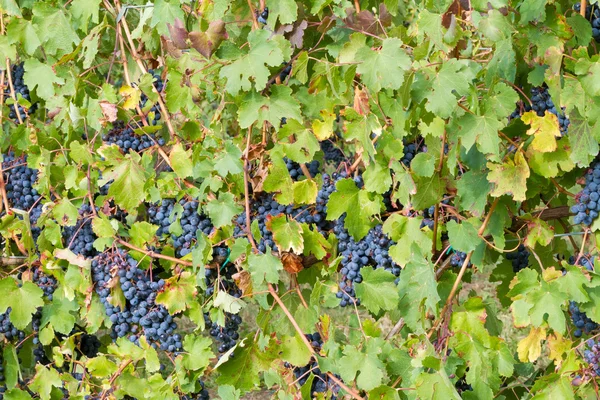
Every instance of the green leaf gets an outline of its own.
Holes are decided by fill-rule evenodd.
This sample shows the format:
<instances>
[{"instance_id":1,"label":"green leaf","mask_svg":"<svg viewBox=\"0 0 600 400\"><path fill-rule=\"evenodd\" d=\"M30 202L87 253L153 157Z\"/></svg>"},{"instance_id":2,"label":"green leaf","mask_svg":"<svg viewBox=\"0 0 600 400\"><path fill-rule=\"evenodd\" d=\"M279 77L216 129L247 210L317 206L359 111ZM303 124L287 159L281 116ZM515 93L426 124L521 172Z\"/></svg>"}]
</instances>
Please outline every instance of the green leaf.
<instances>
[{"instance_id":1,"label":"green leaf","mask_svg":"<svg viewBox=\"0 0 600 400\"><path fill-rule=\"evenodd\" d=\"M438 174L434 174L430 177L415 177L414 182L417 189L415 194L412 198L412 206L416 209L420 210L425 209L439 202L445 193L446 183Z\"/></svg>"},{"instance_id":2,"label":"green leaf","mask_svg":"<svg viewBox=\"0 0 600 400\"><path fill-rule=\"evenodd\" d=\"M266 30L254 30L248 36L249 49L248 53L242 56L229 65L224 66L220 72L220 77L228 79L224 90L234 95L241 91L251 91L253 81L256 90L260 91L264 89L269 78L270 72L267 66L280 66L284 60L284 56L290 51L288 42L281 37L276 35L271 38L271 33Z\"/></svg>"},{"instance_id":3,"label":"green leaf","mask_svg":"<svg viewBox=\"0 0 600 400\"><path fill-rule=\"evenodd\" d=\"M254 284L258 286L266 282L269 283L277 283L279 280L279 271L283 270L283 266L280 260L268 252L267 254L250 254L248 261L248 270L250 273Z\"/></svg>"},{"instance_id":4,"label":"green leaf","mask_svg":"<svg viewBox=\"0 0 600 400\"><path fill-rule=\"evenodd\" d=\"M398 214L393 214L383 223L383 232L398 243L390 247L389 253L393 260L399 265L405 265L412 259L413 255L411 250L413 243L424 249L429 249L432 245L432 237L421 230L422 217L411 218Z\"/></svg>"},{"instance_id":5,"label":"green leaf","mask_svg":"<svg viewBox=\"0 0 600 400\"><path fill-rule=\"evenodd\" d=\"M191 335L186 335L183 344L184 349L186 352L183 356L183 364L185 368L195 371L202 370L209 366L211 358L215 357L215 354L211 351L212 343L211 338Z\"/></svg>"},{"instance_id":6,"label":"green leaf","mask_svg":"<svg viewBox=\"0 0 600 400\"><path fill-rule=\"evenodd\" d=\"M114 197L116 203L125 210L131 210L137 207L145 198L145 188L147 173L139 163L139 161L134 159L130 153L122 159L116 161L112 168L105 173L106 179L114 179L114 182L110 185L108 196ZM103 152L101 148L100 152Z\"/></svg>"},{"instance_id":7,"label":"green leaf","mask_svg":"<svg viewBox=\"0 0 600 400\"><path fill-rule=\"evenodd\" d=\"M426 106L427 110L442 118L447 118L451 116L452 112L457 106L457 99L456 94L461 95L466 94L479 68L477 64L466 60L460 60L452 59L442 64L439 70L430 74L430 88L429 93L425 96L428 100Z\"/></svg>"},{"instance_id":8,"label":"green leaf","mask_svg":"<svg viewBox=\"0 0 600 400\"><path fill-rule=\"evenodd\" d=\"M42 99L49 100L55 95L55 89L54 84L58 84L60 85L65 83L64 79L57 77L51 66L40 62L36 59L31 58L26 60L24 64L25 73L23 78L30 90L37 88L36 92Z\"/></svg>"},{"instance_id":9,"label":"green leaf","mask_svg":"<svg viewBox=\"0 0 600 400\"><path fill-rule=\"evenodd\" d=\"M358 241L366 235L372 226L371 217L380 212L381 206L381 201L377 198L372 198L366 190L362 190L358 188L352 179L341 179L336 184L336 191L331 194L328 204L327 211L327 220L334 220L340 218L345 212L346 214L344 225L354 239Z\"/></svg>"},{"instance_id":10,"label":"green leaf","mask_svg":"<svg viewBox=\"0 0 600 400\"><path fill-rule=\"evenodd\" d=\"M241 128L247 128L256 123L261 124L267 120L277 131L281 123L281 118L285 117L291 119L302 120L299 103L291 96L292 92L289 87L280 85L274 85L271 89L271 93L269 97L262 96L255 92L251 92L246 95L238 111L238 117Z\"/></svg>"},{"instance_id":11,"label":"green leaf","mask_svg":"<svg viewBox=\"0 0 600 400\"><path fill-rule=\"evenodd\" d=\"M184 149L181 143L176 143L171 150L169 157L172 167L175 172L180 178L184 179L193 175L193 165L191 157L193 151Z\"/></svg>"},{"instance_id":12,"label":"green leaf","mask_svg":"<svg viewBox=\"0 0 600 400\"><path fill-rule=\"evenodd\" d=\"M52 387L61 388L62 386L62 381L59 374L57 370L53 368L48 368L38 363L36 366L36 373L32 381L29 385L31 389L40 394L40 398L46 400L50 399L50 394Z\"/></svg>"},{"instance_id":13,"label":"green leaf","mask_svg":"<svg viewBox=\"0 0 600 400\"><path fill-rule=\"evenodd\" d=\"M361 304L365 306L371 313L378 314L381 310L388 311L396 308L399 298L398 293L394 284L396 277L389 272L382 269L377 269L365 268L360 271L364 281L355 285L356 294L361 300Z\"/></svg>"},{"instance_id":14,"label":"green leaf","mask_svg":"<svg viewBox=\"0 0 600 400\"><path fill-rule=\"evenodd\" d=\"M197 292L196 289L196 278L190 271L183 271L182 273L165 280L165 284L163 289L156 297L156 303L164 305L170 314L176 314L188 308Z\"/></svg>"},{"instance_id":15,"label":"green leaf","mask_svg":"<svg viewBox=\"0 0 600 400\"><path fill-rule=\"evenodd\" d=\"M381 162L374 162L369 165L366 169L363 175L365 187L367 191L376 193L383 194L388 191L392 183L392 177L389 168Z\"/></svg>"},{"instance_id":16,"label":"green leaf","mask_svg":"<svg viewBox=\"0 0 600 400\"><path fill-rule=\"evenodd\" d=\"M4 344L3 354L5 383L7 388L10 389L14 388L17 384L21 376L21 369L19 364L19 360L16 347L12 344Z\"/></svg>"},{"instance_id":17,"label":"green leaf","mask_svg":"<svg viewBox=\"0 0 600 400\"><path fill-rule=\"evenodd\" d=\"M0 280L0 293L3 293L0 297L0 314L6 312L7 308L11 307L10 318L10 322L18 329L22 330L32 321L32 316L37 310L37 308L44 305L44 301L42 300L43 292L38 286L29 281L23 282L22 286L18 286L16 281L11 276Z\"/></svg>"},{"instance_id":18,"label":"green leaf","mask_svg":"<svg viewBox=\"0 0 600 400\"><path fill-rule=\"evenodd\" d=\"M600 150L598 143L600 136L600 123L598 119L592 124L575 109L569 117L571 122L569 129L569 139L572 150L570 154L573 162L579 166L583 167L588 166Z\"/></svg>"},{"instance_id":19,"label":"green leaf","mask_svg":"<svg viewBox=\"0 0 600 400\"><path fill-rule=\"evenodd\" d=\"M218 200L211 200L206 206L206 211L210 218L215 228L220 228L231 224L232 218L244 210L243 207L236 204L234 195L230 193L219 193L219 194Z\"/></svg>"},{"instance_id":20,"label":"green leaf","mask_svg":"<svg viewBox=\"0 0 600 400\"><path fill-rule=\"evenodd\" d=\"M521 17L520 22L523 25L535 20L539 21L543 21L546 17L545 8L547 0L525 0L520 4L519 9Z\"/></svg>"},{"instance_id":21,"label":"green leaf","mask_svg":"<svg viewBox=\"0 0 600 400\"><path fill-rule=\"evenodd\" d=\"M17 4L15 0L0 0L0 9L5 12L9 15L16 16L20 18L22 18L22 16L19 5Z\"/></svg>"},{"instance_id":22,"label":"green leaf","mask_svg":"<svg viewBox=\"0 0 600 400\"><path fill-rule=\"evenodd\" d=\"M283 339L281 344L282 352L281 356L283 360L288 362L293 365L298 365L300 366L308 364L311 358L311 354L307 347L301 338L297 334L294 336L288 336Z\"/></svg>"},{"instance_id":23,"label":"green leaf","mask_svg":"<svg viewBox=\"0 0 600 400\"><path fill-rule=\"evenodd\" d=\"M462 175L461 179L457 181L458 196L460 199L460 209L468 211L475 216L480 217L482 216L486 206L488 196L491 190L491 184L487 181L485 173L478 171L468 171Z\"/></svg>"},{"instance_id":24,"label":"green leaf","mask_svg":"<svg viewBox=\"0 0 600 400\"><path fill-rule=\"evenodd\" d=\"M452 245L453 249L466 253L473 251L482 241L479 236L476 227L472 225L469 221L463 221L459 224L454 221L449 221L447 224L448 233L451 245Z\"/></svg>"},{"instance_id":25,"label":"green leaf","mask_svg":"<svg viewBox=\"0 0 600 400\"><path fill-rule=\"evenodd\" d=\"M301 224L283 214L275 217L267 216L266 227L273 233L273 237L278 247L282 251L288 251L293 250L294 253L298 254L302 254L304 247Z\"/></svg>"},{"instance_id":26,"label":"green leaf","mask_svg":"<svg viewBox=\"0 0 600 400\"><path fill-rule=\"evenodd\" d=\"M151 27L156 28L157 32L161 35L169 36L169 31L167 25L168 24L174 25L175 20L185 21L185 15L178 2L174 0L169 1L165 0L154 0L154 9L152 14Z\"/></svg>"},{"instance_id":27,"label":"green leaf","mask_svg":"<svg viewBox=\"0 0 600 400\"><path fill-rule=\"evenodd\" d=\"M498 121L494 114L488 114L481 116L475 115L467 112L458 122L460 130L456 132L457 137L459 135L462 144L466 151L469 151L474 144L482 153L491 155L493 160L498 160L500 150L499 146L501 141L498 133L505 125L505 123Z\"/></svg>"},{"instance_id":28,"label":"green leaf","mask_svg":"<svg viewBox=\"0 0 600 400\"><path fill-rule=\"evenodd\" d=\"M55 292L53 296L52 302L44 307L42 311L42 317L41 326L45 326L48 322L51 324L55 331L68 335L74 327L76 321L75 314L79 307L75 301L64 297L60 292Z\"/></svg>"},{"instance_id":29,"label":"green leaf","mask_svg":"<svg viewBox=\"0 0 600 400\"><path fill-rule=\"evenodd\" d=\"M52 55L58 54L60 55L68 53L72 50L74 45L78 44L80 40L73 28L63 9L52 7L49 3L41 2L35 2L33 9L33 19L34 25L44 48L44 53ZM51 65L43 64L47 69L52 70ZM44 78L36 75L36 77L41 80ZM33 62L34 58L27 60ZM50 96L44 98L49 100Z\"/></svg>"},{"instance_id":30,"label":"green leaf","mask_svg":"<svg viewBox=\"0 0 600 400\"><path fill-rule=\"evenodd\" d=\"M267 5L269 9L269 25L275 26L278 18L281 24L290 24L297 20L298 14L298 6L294 0L267 0Z\"/></svg>"},{"instance_id":31,"label":"green leaf","mask_svg":"<svg viewBox=\"0 0 600 400\"><path fill-rule=\"evenodd\" d=\"M399 89L404 81L404 73L411 68L411 59L402 48L402 41L397 38L388 38L383 41L381 49L377 51L370 50L372 49L366 46L358 50L356 54L356 59L362 63L357 66L357 72L366 86L374 92L378 92L382 89Z\"/></svg>"}]
</instances>

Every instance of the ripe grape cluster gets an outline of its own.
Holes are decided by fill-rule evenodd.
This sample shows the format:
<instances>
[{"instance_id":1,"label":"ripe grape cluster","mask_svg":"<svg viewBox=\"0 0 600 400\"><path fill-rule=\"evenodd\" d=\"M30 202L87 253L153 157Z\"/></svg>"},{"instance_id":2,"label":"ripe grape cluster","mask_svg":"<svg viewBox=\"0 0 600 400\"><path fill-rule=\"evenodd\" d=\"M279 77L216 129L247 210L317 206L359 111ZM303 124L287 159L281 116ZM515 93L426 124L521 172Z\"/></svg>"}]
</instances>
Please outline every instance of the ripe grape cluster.
<instances>
[{"instance_id":1,"label":"ripe grape cluster","mask_svg":"<svg viewBox=\"0 0 600 400\"><path fill-rule=\"evenodd\" d=\"M65 227L63 231L63 237L65 240L66 246L74 253L89 258L94 257L97 253L93 246L93 243L97 238L92 228L92 218L93 214L91 206L86 203L79 208L79 218L74 226Z\"/></svg>"},{"instance_id":2,"label":"ripe grape cluster","mask_svg":"<svg viewBox=\"0 0 600 400\"><path fill-rule=\"evenodd\" d=\"M24 70L23 63L14 64L11 69L11 77L15 95L17 100L21 97L31 103L30 93L28 88L24 81ZM17 110L15 112L15 104L9 106L10 111L9 116L15 123L19 123L17 112L20 116L22 121L25 121L28 115L34 113L37 108L37 103L33 103L28 110L21 105L16 105ZM8 79L5 80L4 95L5 102L12 98L10 87L8 83Z\"/></svg>"},{"instance_id":3,"label":"ripe grape cluster","mask_svg":"<svg viewBox=\"0 0 600 400\"><path fill-rule=\"evenodd\" d=\"M178 257L182 257L190 253L194 243L197 238L198 229L208 236L213 230L213 226L209 218L205 215L198 212L199 203L194 200L188 201L184 199L180 200L179 203L183 210L181 214L179 222L183 232L180 234L171 233L169 228L175 219L175 209L176 201L172 199L165 199L159 204L154 204L148 208L148 215L151 223L158 226L157 235L160 237L170 233L175 251Z\"/></svg>"},{"instance_id":4,"label":"ripe grape cluster","mask_svg":"<svg viewBox=\"0 0 600 400\"><path fill-rule=\"evenodd\" d=\"M524 112L535 111L538 116L543 117L547 111L557 116L560 130L562 136L567 135L570 122L569 118L565 114L565 108L563 107L559 112L553 102L547 87L533 87L531 90L531 104L525 104L519 103L509 118L510 119L520 118Z\"/></svg>"},{"instance_id":5,"label":"ripe grape cluster","mask_svg":"<svg viewBox=\"0 0 600 400\"><path fill-rule=\"evenodd\" d=\"M401 159L401 163L405 165L408 168L415 156L419 153L426 152L428 148L422 144L422 139L418 139L414 141L409 143L404 143L403 155Z\"/></svg>"},{"instance_id":6,"label":"ripe grape cluster","mask_svg":"<svg viewBox=\"0 0 600 400\"><path fill-rule=\"evenodd\" d=\"M40 288L43 290L44 294L49 301L52 301L53 297L53 294L56 289L58 285L58 281L54 277L46 275L42 272L40 268L36 268L33 272L32 277L33 282Z\"/></svg>"},{"instance_id":7,"label":"ripe grape cluster","mask_svg":"<svg viewBox=\"0 0 600 400\"><path fill-rule=\"evenodd\" d=\"M22 341L25 337L25 333L19 330L14 326L10 320L10 314L12 310L10 307L4 313L0 314L0 334L3 334L5 338L9 341Z\"/></svg>"},{"instance_id":8,"label":"ripe grape cluster","mask_svg":"<svg viewBox=\"0 0 600 400\"><path fill-rule=\"evenodd\" d=\"M80 342L79 349L83 355L89 358L97 357L96 356L101 346L101 342L95 335L83 334L81 337Z\"/></svg>"},{"instance_id":9,"label":"ripe grape cluster","mask_svg":"<svg viewBox=\"0 0 600 400\"><path fill-rule=\"evenodd\" d=\"M600 210L600 162L593 162L591 168L585 175L585 187L576 195L576 204L571 207L571 212L575 214L574 221L575 224L582 224L590 227L594 221L598 217Z\"/></svg>"},{"instance_id":10,"label":"ripe grape cluster","mask_svg":"<svg viewBox=\"0 0 600 400\"><path fill-rule=\"evenodd\" d=\"M131 342L139 344L139 337L143 334L153 347L170 352L176 352L182 349L182 336L176 333L177 325L164 306L156 304L156 296L164 288L165 283L162 279L157 282L151 280L147 271L139 269L136 261L124 252L119 250L112 253L101 253L92 260L92 276L96 291L112 324L111 338L127 337ZM125 298L125 305L123 309L119 306L115 306L109 303L110 287L117 280Z\"/></svg>"},{"instance_id":11,"label":"ripe grape cluster","mask_svg":"<svg viewBox=\"0 0 600 400\"><path fill-rule=\"evenodd\" d=\"M586 341L587 347L584 351L584 357L589 366L592 370L592 373L596 376L600 376L600 343L593 339L589 339Z\"/></svg>"},{"instance_id":12,"label":"ripe grape cluster","mask_svg":"<svg viewBox=\"0 0 600 400\"><path fill-rule=\"evenodd\" d=\"M296 380L301 387L308 381L311 372L314 376L311 386L311 390L310 392L311 398L317 397L316 393L324 393L331 392L331 400L337 399L337 394L339 391L340 387L324 373L319 368L317 363L313 358L307 365L300 367L297 366L292 369ZM306 334L305 336L311 344L315 351L319 352L323 344L320 334L318 333ZM290 367L290 364L286 363L286 367Z\"/></svg>"},{"instance_id":13,"label":"ripe grape cluster","mask_svg":"<svg viewBox=\"0 0 600 400\"><path fill-rule=\"evenodd\" d=\"M528 267L529 263L529 257L530 253L525 246L521 244L516 251L507 254L506 258L511 261L514 274L520 271L523 269Z\"/></svg>"},{"instance_id":14,"label":"ripe grape cluster","mask_svg":"<svg viewBox=\"0 0 600 400\"><path fill-rule=\"evenodd\" d=\"M585 18L589 21L592 27L592 37L597 41L595 42L600 42L600 9L597 4L591 4L588 2L586 6L585 14ZM573 7L575 11L579 13L581 9L581 3L576 3Z\"/></svg>"},{"instance_id":15,"label":"ripe grape cluster","mask_svg":"<svg viewBox=\"0 0 600 400\"><path fill-rule=\"evenodd\" d=\"M301 168L299 164L285 157L284 160L289 173L292 179L296 181L301 180L299 179L305 176L305 175ZM320 171L319 167L320 165L318 161L314 160L309 163L305 164L311 176L312 177L316 176Z\"/></svg>"},{"instance_id":16,"label":"ripe grape cluster","mask_svg":"<svg viewBox=\"0 0 600 400\"><path fill-rule=\"evenodd\" d=\"M159 94L164 90L165 84L160 74L151 69L147 71L153 76L153 85L156 90ZM152 107L148 112L148 114L153 113L153 118L147 122L151 125L157 125L161 119L160 106L158 103L152 106ZM149 98L142 92L140 99L140 108L144 108ZM141 151L140 149L135 151ZM158 143L162 146L163 144Z\"/></svg>"},{"instance_id":17,"label":"ripe grape cluster","mask_svg":"<svg viewBox=\"0 0 600 400\"><path fill-rule=\"evenodd\" d=\"M457 251L455 251L452 255L450 259L450 265L453 267L462 267L466 258L467 254L463 252ZM467 266L467 267L471 267L472 265L470 261Z\"/></svg>"},{"instance_id":18,"label":"ripe grape cluster","mask_svg":"<svg viewBox=\"0 0 600 400\"><path fill-rule=\"evenodd\" d=\"M573 335L578 338L584 334L589 334L599 328L599 325L588 317L585 312L581 312L577 303L573 301L570 301L569 306L569 312L570 312L572 321L576 328ZM593 265L594 261L592 256L586 255L577 260L572 255L569 260L569 264L574 265L580 265L584 267L589 271L594 271Z\"/></svg>"},{"instance_id":19,"label":"ripe grape cluster","mask_svg":"<svg viewBox=\"0 0 600 400\"><path fill-rule=\"evenodd\" d=\"M131 151L140 152L152 147L156 143L162 147L165 143L164 139L160 138L156 139L153 135L146 134L140 135L135 134L132 127L126 124L122 121L117 121L113 124L113 128L106 134L102 138L105 143L112 144L116 144L124 153L128 153Z\"/></svg>"},{"instance_id":20,"label":"ripe grape cluster","mask_svg":"<svg viewBox=\"0 0 600 400\"><path fill-rule=\"evenodd\" d=\"M324 160L331 163L336 166L345 160L344 153L330 140L325 140L320 142L320 147L324 154Z\"/></svg>"}]
</instances>

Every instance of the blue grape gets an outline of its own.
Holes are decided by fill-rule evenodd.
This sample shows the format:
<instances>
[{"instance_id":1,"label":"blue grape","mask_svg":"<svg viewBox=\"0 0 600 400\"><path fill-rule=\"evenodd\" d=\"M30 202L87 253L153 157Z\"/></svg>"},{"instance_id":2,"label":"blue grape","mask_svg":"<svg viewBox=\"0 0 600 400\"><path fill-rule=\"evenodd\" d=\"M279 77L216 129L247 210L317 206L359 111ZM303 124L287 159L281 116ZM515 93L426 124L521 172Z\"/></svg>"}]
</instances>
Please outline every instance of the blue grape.
<instances>
[{"instance_id":1,"label":"blue grape","mask_svg":"<svg viewBox=\"0 0 600 400\"><path fill-rule=\"evenodd\" d=\"M63 237L68 248L76 254L89 258L93 257L98 253L93 246L93 243L97 238L92 228L92 222L93 214L91 206L86 203L79 208L79 218L74 226L65 227L63 231Z\"/></svg>"},{"instance_id":2,"label":"blue grape","mask_svg":"<svg viewBox=\"0 0 600 400\"><path fill-rule=\"evenodd\" d=\"M531 90L531 100L532 104L528 104L519 103L509 118L510 119L520 118L524 112L535 111L538 116L543 117L547 111L557 116L560 130L562 136L567 135L570 124L570 120L565 114L565 108L557 109L552 100L547 88L548 87L533 87Z\"/></svg>"},{"instance_id":3,"label":"blue grape","mask_svg":"<svg viewBox=\"0 0 600 400\"><path fill-rule=\"evenodd\" d=\"M507 254L506 258L511 261L513 268L513 272L516 273L529 266L529 257L530 253L525 246L521 244L516 251Z\"/></svg>"},{"instance_id":4,"label":"blue grape","mask_svg":"<svg viewBox=\"0 0 600 400\"><path fill-rule=\"evenodd\" d=\"M258 14L258 18L257 19L259 23L264 24L265 24L266 26L269 15L269 11L268 7L266 7Z\"/></svg>"},{"instance_id":5,"label":"blue grape","mask_svg":"<svg viewBox=\"0 0 600 400\"><path fill-rule=\"evenodd\" d=\"M581 191L576 196L576 204L571 207L570 211L575 214L573 223L590 226L598 216L600 209L600 162L593 162L590 167L592 168L585 174L585 185Z\"/></svg>"},{"instance_id":6,"label":"blue grape","mask_svg":"<svg viewBox=\"0 0 600 400\"><path fill-rule=\"evenodd\" d=\"M31 103L32 100L30 96L30 92L27 86L24 82L24 64L22 63L12 65L11 72L10 71L14 90L17 100L21 97L32 104L28 110L21 105L17 105L15 111L15 105L13 104L9 106L9 116L15 123L19 123L17 112L20 116L22 121L25 121L29 115L33 114L37 109L37 103ZM9 85L5 81L4 94L4 101L6 102L10 99L12 99L11 93Z\"/></svg>"},{"instance_id":7,"label":"blue grape","mask_svg":"<svg viewBox=\"0 0 600 400\"><path fill-rule=\"evenodd\" d=\"M141 152L151 147L156 143L162 147L165 143L164 139L160 138L156 139L153 135L148 134L140 135L135 134L132 127L126 124L122 121L117 121L113 124L113 128L106 134L102 138L105 143L111 144L115 144L125 153L129 153L130 151Z\"/></svg>"}]
</instances>

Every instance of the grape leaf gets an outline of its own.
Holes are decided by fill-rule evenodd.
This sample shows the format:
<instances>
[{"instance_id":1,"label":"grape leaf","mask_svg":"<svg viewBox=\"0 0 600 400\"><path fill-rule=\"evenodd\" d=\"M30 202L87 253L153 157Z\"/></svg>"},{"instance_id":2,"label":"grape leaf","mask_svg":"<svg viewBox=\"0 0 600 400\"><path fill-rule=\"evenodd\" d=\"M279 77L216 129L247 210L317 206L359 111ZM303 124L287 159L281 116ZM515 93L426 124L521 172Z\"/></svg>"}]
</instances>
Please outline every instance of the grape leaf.
<instances>
[{"instance_id":1,"label":"grape leaf","mask_svg":"<svg viewBox=\"0 0 600 400\"><path fill-rule=\"evenodd\" d=\"M43 292L39 287L31 282L23 282L22 286L18 286L16 281L11 276L0 280L0 293L3 293L0 297L0 314L6 312L7 308L11 307L10 318L10 322L18 329L22 330L31 322L32 316L37 310L37 308L44 305L42 298Z\"/></svg>"},{"instance_id":2,"label":"grape leaf","mask_svg":"<svg viewBox=\"0 0 600 400\"><path fill-rule=\"evenodd\" d=\"M512 194L514 201L523 201L527 198L525 193L527 189L526 185L527 179L530 175L529 167L521 151L517 151L513 160L507 160L504 164L487 163L490 170L488 174L488 181L494 185L491 195L495 197L499 197L505 194Z\"/></svg>"},{"instance_id":3,"label":"grape leaf","mask_svg":"<svg viewBox=\"0 0 600 400\"><path fill-rule=\"evenodd\" d=\"M453 248L456 250L466 253L473 251L482 241L475 226L474 227L470 221L463 221L459 224L454 221L449 221L447 224L449 238Z\"/></svg>"},{"instance_id":4,"label":"grape leaf","mask_svg":"<svg viewBox=\"0 0 600 400\"><path fill-rule=\"evenodd\" d=\"M381 310L386 311L394 309L397 305L399 298L397 291L394 284L396 277L389 272L382 269L375 269L365 268L360 272L363 277L363 281L355 285L356 294L361 300L361 304L365 306L371 313L378 314Z\"/></svg>"},{"instance_id":5,"label":"grape leaf","mask_svg":"<svg viewBox=\"0 0 600 400\"><path fill-rule=\"evenodd\" d=\"M431 73L429 77L430 82L429 90L426 95L427 101L426 106L427 110L442 118L447 118L451 116L452 112L457 106L457 98L455 93L461 95L466 94L479 68L476 64L466 60L460 60L452 59L447 62L443 63L439 70Z\"/></svg>"},{"instance_id":6,"label":"grape leaf","mask_svg":"<svg viewBox=\"0 0 600 400\"><path fill-rule=\"evenodd\" d=\"M24 64L25 73L24 76L24 80L30 90L37 88L37 94L42 98L48 100L55 95L55 89L54 84L58 84L60 85L65 83L64 79L58 77L50 65L42 63L35 59L27 59Z\"/></svg>"},{"instance_id":7,"label":"grape leaf","mask_svg":"<svg viewBox=\"0 0 600 400\"><path fill-rule=\"evenodd\" d=\"M532 148L536 151L544 153L547 152L554 152L557 147L557 143L556 138L560 138L561 136L558 120L557 116L547 111L543 117L539 117L534 111L530 111L523 114L521 118L523 122L530 125L530 127L527 131L527 134L535 137L531 143Z\"/></svg>"},{"instance_id":8,"label":"grape leaf","mask_svg":"<svg viewBox=\"0 0 600 400\"><path fill-rule=\"evenodd\" d=\"M372 226L371 216L379 213L381 206L381 200L378 198L372 198L366 190L362 190L358 188L352 179L341 179L336 184L336 191L331 194L328 204L327 211L327 220L334 220L340 218L345 212L346 214L344 225L355 240L360 240L366 235Z\"/></svg>"},{"instance_id":9,"label":"grape leaf","mask_svg":"<svg viewBox=\"0 0 600 400\"><path fill-rule=\"evenodd\" d=\"M294 336L290 336L284 337L281 344L282 352L282 359L294 365L304 365L308 364L311 358L311 354L301 338L297 334Z\"/></svg>"},{"instance_id":10,"label":"grape leaf","mask_svg":"<svg viewBox=\"0 0 600 400\"><path fill-rule=\"evenodd\" d=\"M190 271L185 271L180 274L165 280L165 284L163 289L156 297L156 303L159 304L164 305L170 314L176 314L188 308L193 298L197 294L196 285L196 278Z\"/></svg>"},{"instance_id":11,"label":"grape leaf","mask_svg":"<svg viewBox=\"0 0 600 400\"><path fill-rule=\"evenodd\" d=\"M187 368L194 371L200 370L206 368L210 364L209 360L215 356L211 349L212 345L212 341L207 337L190 335L186 335L183 342L183 346L185 351L183 358L183 365Z\"/></svg>"},{"instance_id":12,"label":"grape leaf","mask_svg":"<svg viewBox=\"0 0 600 400\"><path fill-rule=\"evenodd\" d=\"M366 46L360 49L356 53L356 59L362 63L357 66L357 73L360 74L363 81L368 88L375 92L385 89L399 89L403 83L404 77L404 72L409 70L411 66L411 61L402 47L402 41L397 38L388 38L383 41L381 50L375 51Z\"/></svg>"},{"instance_id":13,"label":"grape leaf","mask_svg":"<svg viewBox=\"0 0 600 400\"><path fill-rule=\"evenodd\" d=\"M270 252L267 254L250 254L248 261L248 271L250 272L253 281L256 286L259 286L265 282L272 283L277 283L279 279L279 273L277 273L283 269L280 259L276 258Z\"/></svg>"},{"instance_id":14,"label":"grape leaf","mask_svg":"<svg viewBox=\"0 0 600 400\"><path fill-rule=\"evenodd\" d=\"M267 228L273 233L273 237L278 246L281 251L290 251L290 249L297 254L302 254L304 247L301 225L296 221L282 214L275 217L267 216Z\"/></svg>"},{"instance_id":15,"label":"grape leaf","mask_svg":"<svg viewBox=\"0 0 600 400\"><path fill-rule=\"evenodd\" d=\"M523 362L535 362L541 355L542 347L541 342L546 339L546 330L541 327L531 327L530 331L527 337L523 338L518 345L518 352L519 360Z\"/></svg>"},{"instance_id":16,"label":"grape leaf","mask_svg":"<svg viewBox=\"0 0 600 400\"><path fill-rule=\"evenodd\" d=\"M57 370L53 368L48 368L38 363L35 368L36 373L32 381L29 385L31 389L40 394L40 398L44 400L50 399L50 393L53 387L58 388L62 388L62 381L59 374Z\"/></svg>"},{"instance_id":17,"label":"grape leaf","mask_svg":"<svg viewBox=\"0 0 600 400\"><path fill-rule=\"evenodd\" d=\"M269 122L278 130L283 117L290 119L302 120L299 103L291 96L292 92L289 87L280 85L274 85L271 89L271 93L269 97L262 96L257 93L253 92L248 93L245 98L238 111L239 123L242 128L247 128L256 123L262 124L265 120Z\"/></svg>"},{"instance_id":18,"label":"grape leaf","mask_svg":"<svg viewBox=\"0 0 600 400\"><path fill-rule=\"evenodd\" d=\"M211 200L206 206L206 211L216 229L231 224L232 218L244 210L243 208L235 203L235 199L233 194L220 192L219 195L218 200Z\"/></svg>"}]
</instances>

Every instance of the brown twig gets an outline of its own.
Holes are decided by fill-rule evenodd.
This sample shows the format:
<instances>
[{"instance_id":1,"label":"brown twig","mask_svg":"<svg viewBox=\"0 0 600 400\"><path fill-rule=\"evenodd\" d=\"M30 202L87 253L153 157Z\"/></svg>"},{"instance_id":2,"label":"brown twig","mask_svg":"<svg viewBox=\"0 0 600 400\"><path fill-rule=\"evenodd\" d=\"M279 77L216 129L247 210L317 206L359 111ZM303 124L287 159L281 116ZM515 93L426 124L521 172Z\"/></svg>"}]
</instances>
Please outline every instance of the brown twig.
<instances>
[{"instance_id":1,"label":"brown twig","mask_svg":"<svg viewBox=\"0 0 600 400\"><path fill-rule=\"evenodd\" d=\"M14 88L12 80L10 62L10 60L7 56L6 61L6 69L7 73L6 74L8 81L10 92L11 98L12 98L14 102L13 107L15 111L15 113L20 124L24 123L19 112L17 99Z\"/></svg>"},{"instance_id":2,"label":"brown twig","mask_svg":"<svg viewBox=\"0 0 600 400\"><path fill-rule=\"evenodd\" d=\"M247 0L251 15L253 24L253 30L259 29L259 25L254 7L252 4L251 0Z\"/></svg>"},{"instance_id":3,"label":"brown twig","mask_svg":"<svg viewBox=\"0 0 600 400\"><path fill-rule=\"evenodd\" d=\"M130 358L129 360L125 361L123 361L116 372L112 375L110 380L109 383L110 388L107 388L102 391L101 395L100 400L104 400L107 396L114 383L114 382L122 373L127 366L133 362Z\"/></svg>"},{"instance_id":4,"label":"brown twig","mask_svg":"<svg viewBox=\"0 0 600 400\"><path fill-rule=\"evenodd\" d=\"M255 241L252 235L251 228L250 210L249 195L249 190L248 186L249 182L248 172L249 166L249 150L250 148L253 125L251 125L248 130L248 134L246 144L246 148L243 156L244 158L244 199L245 203L246 225L245 227L247 236L255 252L259 252Z\"/></svg>"},{"instance_id":5,"label":"brown twig","mask_svg":"<svg viewBox=\"0 0 600 400\"><path fill-rule=\"evenodd\" d=\"M132 250L137 251L146 255L152 258L158 259L162 259L186 266L193 266L192 262L165 255L149 250L145 250L135 246L121 239L116 239L115 241L120 244ZM213 268L209 265L206 265L206 268Z\"/></svg>"},{"instance_id":6,"label":"brown twig","mask_svg":"<svg viewBox=\"0 0 600 400\"><path fill-rule=\"evenodd\" d=\"M316 356L314 349L297 323L294 318L281 299L278 295L273 286L269 282L268 287L270 293L281 308L284 313L292 325L311 354L312 356ZM337 378L332 374L328 372L327 376L343 389L355 399L360 400L364 400L364 398Z\"/></svg>"},{"instance_id":7,"label":"brown twig","mask_svg":"<svg viewBox=\"0 0 600 400\"><path fill-rule=\"evenodd\" d=\"M587 5L587 0L581 0L580 5L581 6L580 11L580 15L585 18L586 11Z\"/></svg>"},{"instance_id":8,"label":"brown twig","mask_svg":"<svg viewBox=\"0 0 600 400\"><path fill-rule=\"evenodd\" d=\"M559 192L564 194L575 199L576 195L568 191L558 184L554 178L550 178L550 179L553 184L557 189Z\"/></svg>"},{"instance_id":9,"label":"brown twig","mask_svg":"<svg viewBox=\"0 0 600 400\"><path fill-rule=\"evenodd\" d=\"M404 318L400 318L391 330L389 331L384 340L388 340L394 336L404 327L405 323Z\"/></svg>"}]
</instances>

